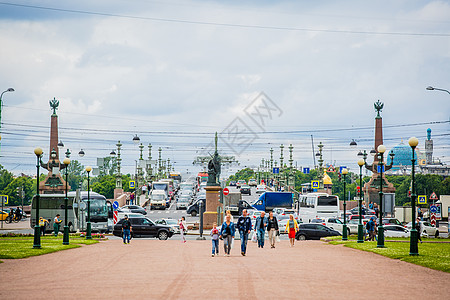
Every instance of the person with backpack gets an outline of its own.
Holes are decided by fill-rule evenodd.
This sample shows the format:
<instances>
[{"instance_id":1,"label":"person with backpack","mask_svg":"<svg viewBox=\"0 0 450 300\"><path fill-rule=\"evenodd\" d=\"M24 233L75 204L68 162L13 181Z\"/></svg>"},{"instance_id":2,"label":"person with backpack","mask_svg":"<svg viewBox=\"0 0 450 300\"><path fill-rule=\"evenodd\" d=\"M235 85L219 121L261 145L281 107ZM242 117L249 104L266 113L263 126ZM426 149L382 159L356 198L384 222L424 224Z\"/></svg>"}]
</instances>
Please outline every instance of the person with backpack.
<instances>
[{"instance_id":1,"label":"person with backpack","mask_svg":"<svg viewBox=\"0 0 450 300\"><path fill-rule=\"evenodd\" d=\"M128 215L126 215L124 216L124 220L122 223L122 229L123 243L125 244L129 244L131 239L131 232L132 228L130 220L128 219Z\"/></svg>"},{"instance_id":2,"label":"person with backpack","mask_svg":"<svg viewBox=\"0 0 450 300\"><path fill-rule=\"evenodd\" d=\"M248 235L250 234L252 227L251 221L250 217L248 217L246 208L242 212L243 215L239 217L237 225L237 228L239 232L241 241L241 255L244 256L246 255L247 244L248 240Z\"/></svg>"},{"instance_id":3,"label":"person with backpack","mask_svg":"<svg viewBox=\"0 0 450 300\"><path fill-rule=\"evenodd\" d=\"M369 220L366 224L366 229L368 233L368 237L364 240L369 241L374 241L375 235L375 226L374 219L375 218L371 217L370 222Z\"/></svg>"}]
</instances>

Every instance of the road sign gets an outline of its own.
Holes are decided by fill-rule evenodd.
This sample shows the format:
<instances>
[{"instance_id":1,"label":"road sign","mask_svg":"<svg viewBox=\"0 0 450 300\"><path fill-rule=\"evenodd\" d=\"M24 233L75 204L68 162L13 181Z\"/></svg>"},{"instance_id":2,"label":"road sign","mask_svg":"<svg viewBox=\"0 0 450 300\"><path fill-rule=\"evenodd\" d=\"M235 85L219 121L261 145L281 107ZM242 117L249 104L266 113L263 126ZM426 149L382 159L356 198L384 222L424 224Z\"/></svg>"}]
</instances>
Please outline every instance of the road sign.
<instances>
[{"instance_id":1,"label":"road sign","mask_svg":"<svg viewBox=\"0 0 450 300\"><path fill-rule=\"evenodd\" d=\"M425 195L419 195L418 198L418 204L427 204L427 196Z\"/></svg>"},{"instance_id":2,"label":"road sign","mask_svg":"<svg viewBox=\"0 0 450 300\"><path fill-rule=\"evenodd\" d=\"M118 201L114 201L112 205L115 210L117 210L119 208L119 204Z\"/></svg>"},{"instance_id":3,"label":"road sign","mask_svg":"<svg viewBox=\"0 0 450 300\"><path fill-rule=\"evenodd\" d=\"M8 195L0 195L1 199L1 201L3 204L4 205L8 205Z\"/></svg>"},{"instance_id":4,"label":"road sign","mask_svg":"<svg viewBox=\"0 0 450 300\"><path fill-rule=\"evenodd\" d=\"M80 206L79 204L81 210L84 211L86 208L86 203L84 202L80 202Z\"/></svg>"},{"instance_id":5,"label":"road sign","mask_svg":"<svg viewBox=\"0 0 450 300\"><path fill-rule=\"evenodd\" d=\"M436 214L436 220L440 220L442 219L442 215L441 211L442 207L441 208L441 203L436 203L435 205L437 209Z\"/></svg>"},{"instance_id":6,"label":"road sign","mask_svg":"<svg viewBox=\"0 0 450 300\"><path fill-rule=\"evenodd\" d=\"M314 189L318 189L319 187L319 180L314 180L312 181L311 182L311 187Z\"/></svg>"},{"instance_id":7,"label":"road sign","mask_svg":"<svg viewBox=\"0 0 450 300\"><path fill-rule=\"evenodd\" d=\"M131 180L133 181L129 181L129 187L130 189L134 189L135 187L135 181Z\"/></svg>"},{"instance_id":8,"label":"road sign","mask_svg":"<svg viewBox=\"0 0 450 300\"><path fill-rule=\"evenodd\" d=\"M348 168L345 166L340 166L339 169L339 173L342 173L342 171L344 168Z\"/></svg>"},{"instance_id":9,"label":"road sign","mask_svg":"<svg viewBox=\"0 0 450 300\"><path fill-rule=\"evenodd\" d=\"M431 213L430 216L430 222L432 226L436 226L436 215L435 213Z\"/></svg>"},{"instance_id":10,"label":"road sign","mask_svg":"<svg viewBox=\"0 0 450 300\"><path fill-rule=\"evenodd\" d=\"M377 172L380 173L384 173L385 171L385 166L383 165L377 165Z\"/></svg>"},{"instance_id":11,"label":"road sign","mask_svg":"<svg viewBox=\"0 0 450 300\"><path fill-rule=\"evenodd\" d=\"M438 198L435 192L434 192L430 195L429 199L432 200L438 200Z\"/></svg>"},{"instance_id":12,"label":"road sign","mask_svg":"<svg viewBox=\"0 0 450 300\"><path fill-rule=\"evenodd\" d=\"M331 164L329 168L328 167L328 172L335 172L335 169Z\"/></svg>"},{"instance_id":13,"label":"road sign","mask_svg":"<svg viewBox=\"0 0 450 300\"><path fill-rule=\"evenodd\" d=\"M432 213L436 213L437 211L437 206L433 205L431 206L430 207L430 212Z\"/></svg>"},{"instance_id":14,"label":"road sign","mask_svg":"<svg viewBox=\"0 0 450 300\"><path fill-rule=\"evenodd\" d=\"M118 220L118 211L114 211L113 214L113 221L114 225L117 224Z\"/></svg>"},{"instance_id":15,"label":"road sign","mask_svg":"<svg viewBox=\"0 0 450 300\"><path fill-rule=\"evenodd\" d=\"M273 170L273 174L279 174L279 167L274 167Z\"/></svg>"},{"instance_id":16,"label":"road sign","mask_svg":"<svg viewBox=\"0 0 450 300\"><path fill-rule=\"evenodd\" d=\"M310 168L309 167L305 167L304 169L303 167L303 173L306 174L310 174Z\"/></svg>"},{"instance_id":17,"label":"road sign","mask_svg":"<svg viewBox=\"0 0 450 300\"><path fill-rule=\"evenodd\" d=\"M230 191L229 190L228 188L224 188L223 191L223 195L228 195Z\"/></svg>"}]
</instances>

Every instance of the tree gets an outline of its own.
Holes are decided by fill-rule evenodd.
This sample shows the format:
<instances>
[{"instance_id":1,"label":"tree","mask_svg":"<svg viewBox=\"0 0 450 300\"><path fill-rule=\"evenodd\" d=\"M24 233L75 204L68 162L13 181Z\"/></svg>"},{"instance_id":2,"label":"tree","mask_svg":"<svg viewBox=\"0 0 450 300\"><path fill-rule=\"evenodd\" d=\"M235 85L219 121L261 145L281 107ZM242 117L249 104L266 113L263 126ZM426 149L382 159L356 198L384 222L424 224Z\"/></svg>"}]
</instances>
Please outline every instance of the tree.
<instances>
[{"instance_id":1,"label":"tree","mask_svg":"<svg viewBox=\"0 0 450 300\"><path fill-rule=\"evenodd\" d=\"M5 169L4 168L1 164L0 167L0 191L6 188L14 179L14 178L13 174Z\"/></svg>"},{"instance_id":2,"label":"tree","mask_svg":"<svg viewBox=\"0 0 450 300\"><path fill-rule=\"evenodd\" d=\"M23 200L23 205L28 205L30 202L34 194L32 189L33 185L33 179L26 176L21 176L23 177L18 177L14 179L8 184L9 185L0 192L4 195L8 195L9 199L9 204L7 205L14 206L18 206L22 205L22 195L17 195L17 189L22 188L25 192Z\"/></svg>"},{"instance_id":3,"label":"tree","mask_svg":"<svg viewBox=\"0 0 450 300\"><path fill-rule=\"evenodd\" d=\"M79 161L75 160L71 160L71 161L67 169L68 173L68 183L71 188L72 191L75 191L83 181L83 176L87 176L85 169L85 168ZM65 180L65 170L63 170L61 174L64 178Z\"/></svg>"}]
</instances>

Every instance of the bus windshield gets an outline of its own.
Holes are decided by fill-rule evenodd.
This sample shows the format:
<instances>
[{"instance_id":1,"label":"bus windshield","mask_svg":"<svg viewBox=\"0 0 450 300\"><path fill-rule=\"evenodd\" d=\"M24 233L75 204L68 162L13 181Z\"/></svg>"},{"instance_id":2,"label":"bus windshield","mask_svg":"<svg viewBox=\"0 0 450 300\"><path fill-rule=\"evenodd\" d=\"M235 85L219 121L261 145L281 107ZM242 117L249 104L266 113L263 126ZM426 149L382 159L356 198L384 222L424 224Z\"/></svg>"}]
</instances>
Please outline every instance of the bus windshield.
<instances>
[{"instance_id":1,"label":"bus windshield","mask_svg":"<svg viewBox=\"0 0 450 300\"><path fill-rule=\"evenodd\" d=\"M152 185L154 190L162 190L166 191L167 189L168 184L164 183L153 183L153 185Z\"/></svg>"},{"instance_id":2,"label":"bus windshield","mask_svg":"<svg viewBox=\"0 0 450 300\"><path fill-rule=\"evenodd\" d=\"M337 206L337 197L335 196L319 196L317 205L320 206Z\"/></svg>"}]
</instances>

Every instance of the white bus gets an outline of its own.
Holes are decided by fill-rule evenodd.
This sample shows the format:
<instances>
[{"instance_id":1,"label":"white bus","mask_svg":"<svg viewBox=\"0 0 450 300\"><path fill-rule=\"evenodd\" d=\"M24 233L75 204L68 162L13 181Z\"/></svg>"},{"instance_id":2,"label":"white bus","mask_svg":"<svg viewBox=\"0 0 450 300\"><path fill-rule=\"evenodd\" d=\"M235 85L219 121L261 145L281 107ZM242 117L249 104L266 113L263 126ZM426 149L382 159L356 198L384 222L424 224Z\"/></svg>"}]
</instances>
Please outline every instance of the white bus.
<instances>
[{"instance_id":1,"label":"white bus","mask_svg":"<svg viewBox=\"0 0 450 300\"><path fill-rule=\"evenodd\" d=\"M299 196L298 205L298 214L301 219L303 223L310 223L312 219L319 218L339 217L339 200L338 196L333 195L329 195L326 193L310 193Z\"/></svg>"},{"instance_id":2,"label":"white bus","mask_svg":"<svg viewBox=\"0 0 450 300\"><path fill-rule=\"evenodd\" d=\"M86 231L87 225L87 214L88 198L87 191L81 192L68 192L68 224L70 232L82 231ZM95 192L90 192L90 212L91 230L94 232L108 232L108 219L112 218L112 206L110 201L107 201L105 197ZM63 221L59 229L63 231L65 212L65 194L41 194L39 202L39 216L49 221L46 230L50 231L53 230L53 220L58 213ZM30 225L33 229L36 221L36 201L35 196L32 198Z\"/></svg>"}]
</instances>

